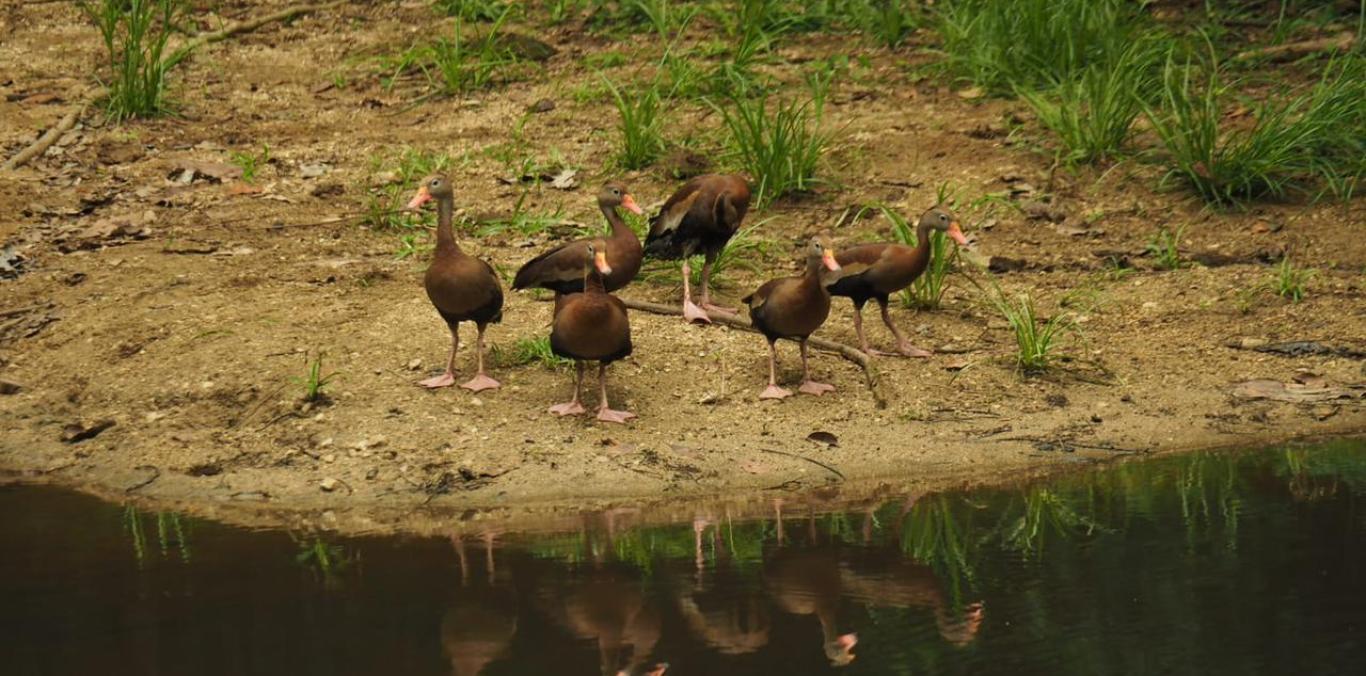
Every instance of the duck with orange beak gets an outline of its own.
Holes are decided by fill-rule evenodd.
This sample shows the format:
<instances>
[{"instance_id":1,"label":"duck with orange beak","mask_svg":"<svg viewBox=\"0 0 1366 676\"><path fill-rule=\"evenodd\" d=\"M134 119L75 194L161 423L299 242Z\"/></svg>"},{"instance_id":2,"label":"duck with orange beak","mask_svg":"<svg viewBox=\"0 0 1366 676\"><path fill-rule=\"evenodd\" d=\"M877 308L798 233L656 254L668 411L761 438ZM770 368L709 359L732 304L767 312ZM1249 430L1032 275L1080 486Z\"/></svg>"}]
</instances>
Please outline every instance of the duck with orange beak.
<instances>
[{"instance_id":1,"label":"duck with orange beak","mask_svg":"<svg viewBox=\"0 0 1366 676\"><path fill-rule=\"evenodd\" d=\"M608 404L606 370L608 365L631 354L632 348L629 321L626 308L622 301L605 290L604 281L614 270L609 264L610 246L604 239L587 242L581 274L583 293L557 295L550 339L550 344L553 354L576 361L576 376L573 396L569 402L550 407L549 411L557 416L578 415L586 412L579 399L586 361L598 361L600 401L596 419L604 422L623 423L637 416L633 413L611 409Z\"/></svg>"},{"instance_id":2,"label":"duck with orange beak","mask_svg":"<svg viewBox=\"0 0 1366 676\"><path fill-rule=\"evenodd\" d=\"M876 299L880 307L882 319L897 340L897 354L909 357L929 357L931 352L912 345L892 321L888 306L889 296L911 285L928 267L931 257L931 238L934 232L942 232L960 246L967 246L967 241L955 216L941 206L925 211L919 219L916 232L916 247L887 242L856 245L839 252L835 257L842 269L839 275L830 279L829 291L832 296L850 297L855 307L854 324L861 350L869 355L889 355L893 354L871 349L863 328L861 311L869 299Z\"/></svg>"},{"instance_id":3,"label":"duck with orange beak","mask_svg":"<svg viewBox=\"0 0 1366 676\"><path fill-rule=\"evenodd\" d=\"M604 289L609 293L623 288L633 280L641 267L643 256L642 245L635 233L618 212L619 207L640 216L644 213L623 185L610 181L598 192L597 203L611 229L611 236L605 240L609 253L607 260L612 271L603 278ZM538 287L552 290L559 294L576 293L583 290L584 266L587 257L586 250L592 239L584 239L570 242L540 254L523 265L517 273L512 286L516 289Z\"/></svg>"},{"instance_id":4,"label":"duck with orange beak","mask_svg":"<svg viewBox=\"0 0 1366 676\"><path fill-rule=\"evenodd\" d=\"M802 360L803 376L798 391L817 396L835 389L833 385L812 381L809 371L807 340L812 333L823 324L829 313L831 296L825 285L827 273L838 273L841 269L832 250L818 238L812 238L806 247L806 267L801 275L770 280L742 300L748 307L752 324L767 338L770 350L770 377L768 386L758 395L762 399L779 399L791 396L792 392L777 385L776 364L776 342L780 337L795 340L799 343Z\"/></svg>"}]
</instances>

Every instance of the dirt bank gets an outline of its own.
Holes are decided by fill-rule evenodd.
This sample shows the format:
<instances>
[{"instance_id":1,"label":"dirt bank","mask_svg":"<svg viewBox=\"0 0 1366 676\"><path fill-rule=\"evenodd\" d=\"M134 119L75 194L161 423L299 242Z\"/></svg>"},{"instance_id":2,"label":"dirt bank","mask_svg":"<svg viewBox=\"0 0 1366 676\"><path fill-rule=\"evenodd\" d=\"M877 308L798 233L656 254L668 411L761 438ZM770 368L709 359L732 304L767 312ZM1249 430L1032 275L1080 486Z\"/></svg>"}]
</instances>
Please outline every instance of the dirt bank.
<instances>
[{"instance_id":1,"label":"dirt bank","mask_svg":"<svg viewBox=\"0 0 1366 676\"><path fill-rule=\"evenodd\" d=\"M911 216L934 202L939 185L952 184L978 260L995 259L1006 291L1033 293L1043 314L1070 313L1081 329L1064 346L1073 359L1048 376L1022 378L1011 361L1014 338L1001 318L959 274L936 312L894 311L916 342L940 352L928 360L876 359L887 407L876 406L857 367L832 355L816 355L814 370L839 388L833 395L759 402L766 366L764 343L752 333L634 312L635 355L613 368L613 396L641 417L626 427L549 417L544 409L568 393L570 372L537 364L499 365L497 392L424 391L413 384L443 363L448 337L419 287L426 253L399 258L405 233L329 219L356 214L392 181L401 148L448 154L464 215L484 223L511 215L520 197L526 214L558 214L552 227L536 230L467 228L460 236L467 249L509 271L581 224L599 224L592 197L602 180L621 177L648 210L677 185L666 166L624 174L613 169L617 118L586 59L612 51L642 63L661 46L643 37L618 43L565 25L537 33L559 52L511 82L473 96L410 104L422 90L411 78L385 89L375 60L413 42L429 8L357 5L254 33L198 52L173 78L180 116L114 127L93 113L53 151L17 172L0 175L0 242L21 256L16 277L0 280L0 378L19 387L0 396L0 467L11 478L47 481L226 518L305 518L341 528L433 528L450 514L509 514L567 506L825 488L833 482L925 488L1002 479L1134 454L1366 431L1361 393L1319 403L1247 401L1231 395L1235 383L1263 378L1289 383L1302 370L1335 387L1363 382L1365 202L1256 206L1246 212L1212 213L1184 192L1154 192L1161 168L1138 163L1070 174L1033 148L1040 133L1019 102L966 98L934 81L909 76L905 63L921 57L827 36L794 36L763 69L798 89L808 60L851 51L865 57L831 89L825 124L841 132L818 192L755 212L754 271L732 266L719 288L730 305L772 273L790 271L801 240L819 232L845 243L887 236L886 218L848 219L858 207L884 202ZM0 148L9 156L69 110L101 50L94 31L63 3L3 10ZM513 292L490 340L508 354L519 339L546 335L550 304ZM1256 292L1286 250L1316 272L1303 303ZM720 146L719 120L700 105L671 111L671 135L707 152ZM1183 253L1206 263L1163 272L1141 252L1162 223L1186 226ZM576 187L520 186L511 171L524 160L575 168ZM332 380L326 404L302 406L297 380L320 351ZM659 269L622 292L628 297L673 303L677 278ZM270 149L252 182L213 177L234 153L260 154ZM1314 340L1349 352L1287 356L1236 347ZM854 343L850 306L838 301L822 337ZM1047 195L1061 225L1012 207ZM796 347L781 346L785 377L796 378ZM870 312L870 336L884 347L890 338ZM274 3L235 4L234 15L271 9ZM636 66L606 66L612 78L631 79ZM814 431L835 436L835 448L806 439Z\"/></svg>"}]
</instances>

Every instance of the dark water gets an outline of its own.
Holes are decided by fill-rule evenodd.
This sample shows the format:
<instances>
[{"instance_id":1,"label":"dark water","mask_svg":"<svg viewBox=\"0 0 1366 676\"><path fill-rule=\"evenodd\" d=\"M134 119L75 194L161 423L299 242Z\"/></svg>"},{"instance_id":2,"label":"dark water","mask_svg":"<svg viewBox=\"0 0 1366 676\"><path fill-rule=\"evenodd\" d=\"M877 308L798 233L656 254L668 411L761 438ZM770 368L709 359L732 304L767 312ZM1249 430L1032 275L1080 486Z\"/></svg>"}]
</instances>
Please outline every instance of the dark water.
<instances>
[{"instance_id":1,"label":"dark water","mask_svg":"<svg viewBox=\"0 0 1366 676\"><path fill-rule=\"evenodd\" d=\"M0 674L596 674L668 672L669 676L751 674L1235 674L1366 673L1366 442L1342 442L1319 447L1185 455L1010 489L924 495L823 513L787 502L781 519L741 522L713 512L695 525L635 529L628 515L585 514L581 530L556 536L449 539L343 538L284 532L249 532L168 514L145 513L52 489L0 487Z\"/></svg>"}]
</instances>

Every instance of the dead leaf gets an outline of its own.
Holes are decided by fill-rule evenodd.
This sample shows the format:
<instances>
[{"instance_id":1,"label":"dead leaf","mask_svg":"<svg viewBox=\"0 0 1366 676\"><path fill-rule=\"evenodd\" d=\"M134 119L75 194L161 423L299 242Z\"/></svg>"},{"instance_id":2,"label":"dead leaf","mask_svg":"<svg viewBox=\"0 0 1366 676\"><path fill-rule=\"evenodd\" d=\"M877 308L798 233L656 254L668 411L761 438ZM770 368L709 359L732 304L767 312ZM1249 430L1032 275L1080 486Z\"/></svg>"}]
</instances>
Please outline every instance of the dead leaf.
<instances>
[{"instance_id":1,"label":"dead leaf","mask_svg":"<svg viewBox=\"0 0 1366 676\"><path fill-rule=\"evenodd\" d=\"M825 431L815 431L806 436L806 440L810 441L814 443L824 445L829 448L839 447L838 438L835 434Z\"/></svg>"},{"instance_id":2,"label":"dead leaf","mask_svg":"<svg viewBox=\"0 0 1366 676\"><path fill-rule=\"evenodd\" d=\"M967 367L969 365L969 361L965 358L960 358L949 362L944 365L945 370L953 372L960 371Z\"/></svg>"},{"instance_id":3,"label":"dead leaf","mask_svg":"<svg viewBox=\"0 0 1366 676\"><path fill-rule=\"evenodd\" d=\"M555 189L568 190L576 187L577 183L574 178L577 173L577 170L564 168L550 179L550 186Z\"/></svg>"},{"instance_id":4,"label":"dead leaf","mask_svg":"<svg viewBox=\"0 0 1366 676\"><path fill-rule=\"evenodd\" d=\"M1256 379L1237 384L1232 390L1232 394L1238 398L1252 400L1263 399L1295 403L1311 403L1329 401L1345 398L1358 398L1366 396L1366 384L1343 387L1305 385L1298 383L1285 383L1268 379Z\"/></svg>"},{"instance_id":5,"label":"dead leaf","mask_svg":"<svg viewBox=\"0 0 1366 676\"><path fill-rule=\"evenodd\" d=\"M65 443L74 443L93 438L116 424L112 419L104 419L92 423L76 422L70 423L64 427L60 439Z\"/></svg>"},{"instance_id":6,"label":"dead leaf","mask_svg":"<svg viewBox=\"0 0 1366 676\"><path fill-rule=\"evenodd\" d=\"M238 196L259 194L263 191L261 187L240 181L236 181L227 185L225 193L230 196Z\"/></svg>"},{"instance_id":7,"label":"dead leaf","mask_svg":"<svg viewBox=\"0 0 1366 676\"><path fill-rule=\"evenodd\" d=\"M16 394L23 390L23 386L19 383L7 380L0 379L0 395L11 395Z\"/></svg>"},{"instance_id":8,"label":"dead leaf","mask_svg":"<svg viewBox=\"0 0 1366 676\"><path fill-rule=\"evenodd\" d=\"M169 179L182 183L189 183L196 179L202 179L217 182L240 179L243 174L242 168L236 165L218 162L183 159L176 162L173 169L168 175Z\"/></svg>"}]
</instances>

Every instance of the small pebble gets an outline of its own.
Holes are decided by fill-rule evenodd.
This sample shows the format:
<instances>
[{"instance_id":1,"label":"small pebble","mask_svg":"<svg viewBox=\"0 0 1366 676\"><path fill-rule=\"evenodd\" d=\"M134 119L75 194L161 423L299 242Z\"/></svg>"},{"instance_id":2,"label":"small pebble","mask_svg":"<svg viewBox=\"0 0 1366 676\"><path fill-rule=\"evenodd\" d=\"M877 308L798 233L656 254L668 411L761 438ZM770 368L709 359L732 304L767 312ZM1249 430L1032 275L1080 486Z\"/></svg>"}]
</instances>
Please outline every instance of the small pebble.
<instances>
[{"instance_id":1,"label":"small pebble","mask_svg":"<svg viewBox=\"0 0 1366 676\"><path fill-rule=\"evenodd\" d=\"M337 479L330 477L322 479L319 485L320 489L325 492L333 492L337 487L339 483Z\"/></svg>"}]
</instances>

